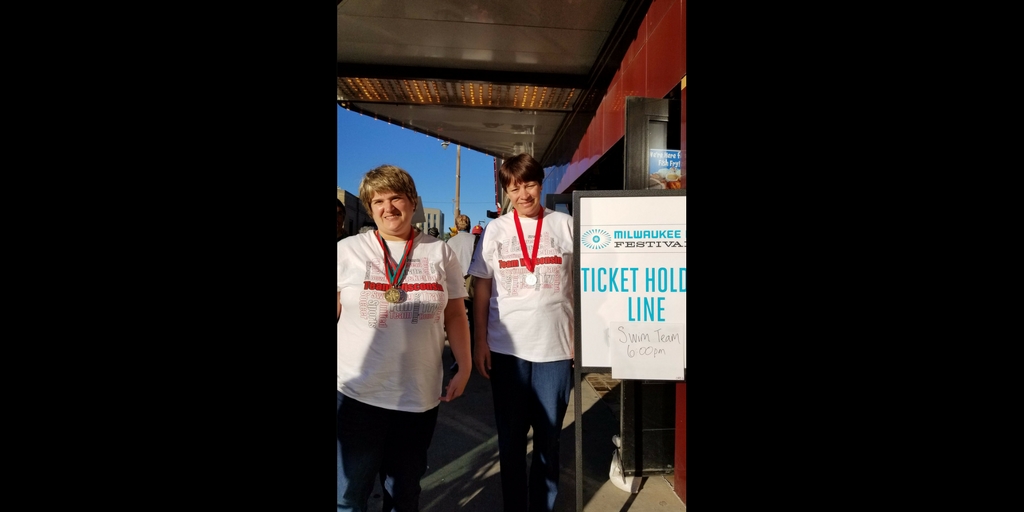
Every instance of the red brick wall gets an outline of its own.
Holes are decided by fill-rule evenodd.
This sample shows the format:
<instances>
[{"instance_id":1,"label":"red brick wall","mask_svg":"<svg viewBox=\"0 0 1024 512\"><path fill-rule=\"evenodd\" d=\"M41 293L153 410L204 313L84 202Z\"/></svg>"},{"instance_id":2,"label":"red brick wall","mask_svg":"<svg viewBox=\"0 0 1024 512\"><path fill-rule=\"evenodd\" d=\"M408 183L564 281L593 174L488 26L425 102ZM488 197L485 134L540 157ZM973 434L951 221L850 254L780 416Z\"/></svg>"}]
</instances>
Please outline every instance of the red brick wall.
<instances>
[{"instance_id":1,"label":"red brick wall","mask_svg":"<svg viewBox=\"0 0 1024 512\"><path fill-rule=\"evenodd\" d=\"M557 189L560 194L598 160L603 154L623 137L625 125L624 112L626 96L638 96L654 98L662 98L678 85L686 72L685 0L653 0L642 24L621 63L598 109L572 159L564 176ZM685 151L685 101L683 101L682 124L682 139L680 148Z\"/></svg>"}]
</instances>

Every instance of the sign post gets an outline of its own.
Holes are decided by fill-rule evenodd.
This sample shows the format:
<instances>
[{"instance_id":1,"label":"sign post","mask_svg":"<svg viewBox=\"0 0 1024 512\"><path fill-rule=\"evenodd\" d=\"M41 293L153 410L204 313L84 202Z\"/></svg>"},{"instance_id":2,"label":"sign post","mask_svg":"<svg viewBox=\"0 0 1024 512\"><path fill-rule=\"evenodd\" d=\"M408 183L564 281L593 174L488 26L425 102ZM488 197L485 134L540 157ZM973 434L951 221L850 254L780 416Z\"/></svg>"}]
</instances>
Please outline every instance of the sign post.
<instances>
[{"instance_id":1,"label":"sign post","mask_svg":"<svg viewBox=\"0 0 1024 512\"><path fill-rule=\"evenodd\" d=\"M579 391L583 373L610 372L614 379L685 380L686 350L686 189L609 191L573 191L574 246L574 283L575 359L574 364L576 449L576 486L577 512L582 511L582 399Z\"/></svg>"}]
</instances>

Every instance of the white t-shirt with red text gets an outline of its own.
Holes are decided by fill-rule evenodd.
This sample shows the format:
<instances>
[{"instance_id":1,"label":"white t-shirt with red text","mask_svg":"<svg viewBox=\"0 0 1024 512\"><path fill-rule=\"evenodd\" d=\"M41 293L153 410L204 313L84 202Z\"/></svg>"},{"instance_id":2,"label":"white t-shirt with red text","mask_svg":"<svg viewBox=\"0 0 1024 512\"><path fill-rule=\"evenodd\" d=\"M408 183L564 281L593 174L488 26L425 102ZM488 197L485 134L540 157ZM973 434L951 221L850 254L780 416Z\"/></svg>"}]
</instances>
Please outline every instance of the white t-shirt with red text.
<instances>
[{"instance_id":1,"label":"white t-shirt with red text","mask_svg":"<svg viewBox=\"0 0 1024 512\"><path fill-rule=\"evenodd\" d=\"M451 248L442 240L419 232L414 239L408 271L401 284L402 298L399 303L388 303L383 296L390 287L382 249L373 230L365 233L345 238L337 244L337 273L342 309L337 326L338 392L364 403L389 410L423 412L436 407L442 394L443 365L442 356L445 342L444 311L449 299L458 299L467 296L459 262ZM401 260L406 241L386 242L396 265Z\"/></svg>"},{"instance_id":2,"label":"white t-shirt with red text","mask_svg":"<svg viewBox=\"0 0 1024 512\"><path fill-rule=\"evenodd\" d=\"M525 280L527 272L512 211L490 222L481 236L468 273L481 278L492 279L487 331L488 346L491 351L514 356L533 362L547 362L571 359L574 340L573 294L573 220L571 216L545 208L534 272L538 282L531 287ZM520 216L527 254L532 257L537 220Z\"/></svg>"}]
</instances>

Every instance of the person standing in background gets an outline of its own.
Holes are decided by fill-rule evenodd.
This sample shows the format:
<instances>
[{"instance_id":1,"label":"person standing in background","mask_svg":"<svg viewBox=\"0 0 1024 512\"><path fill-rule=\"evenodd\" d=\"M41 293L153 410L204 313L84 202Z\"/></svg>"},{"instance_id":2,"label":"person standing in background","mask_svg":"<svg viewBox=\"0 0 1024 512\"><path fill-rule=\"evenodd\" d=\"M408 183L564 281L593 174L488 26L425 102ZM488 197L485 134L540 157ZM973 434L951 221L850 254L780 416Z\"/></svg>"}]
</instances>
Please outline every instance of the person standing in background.
<instances>
[{"instance_id":1,"label":"person standing in background","mask_svg":"<svg viewBox=\"0 0 1024 512\"><path fill-rule=\"evenodd\" d=\"M469 266L472 258L475 242L477 237L469 233L470 225L470 220L467 215L461 214L456 219L456 223L457 233L451 238L447 242L453 249L460 262L464 275L468 275Z\"/></svg>"},{"instance_id":2,"label":"person standing in background","mask_svg":"<svg viewBox=\"0 0 1024 512\"><path fill-rule=\"evenodd\" d=\"M348 236L347 230L345 225L346 217L347 213L344 204L337 198L337 216L338 214L337 223L337 241L340 241L344 238Z\"/></svg>"},{"instance_id":3,"label":"person standing in background","mask_svg":"<svg viewBox=\"0 0 1024 512\"><path fill-rule=\"evenodd\" d=\"M469 320L471 347L475 337L473 332L475 324L473 316L473 291L472 286L473 280L468 272L478 237L470 233L469 229L471 221L467 215L461 214L455 220L457 233L446 242L452 248L460 262L466 285L468 295L465 300L466 307ZM456 372L458 368L457 361L451 369Z\"/></svg>"}]
</instances>

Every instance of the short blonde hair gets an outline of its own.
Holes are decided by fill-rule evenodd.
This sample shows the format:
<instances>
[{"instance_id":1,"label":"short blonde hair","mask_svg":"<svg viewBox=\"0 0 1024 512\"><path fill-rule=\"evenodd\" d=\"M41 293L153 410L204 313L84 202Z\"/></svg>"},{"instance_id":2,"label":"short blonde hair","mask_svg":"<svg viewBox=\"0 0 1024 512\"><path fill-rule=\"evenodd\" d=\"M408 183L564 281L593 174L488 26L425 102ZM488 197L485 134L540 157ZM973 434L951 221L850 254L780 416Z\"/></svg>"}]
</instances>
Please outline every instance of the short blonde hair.
<instances>
[{"instance_id":1,"label":"short blonde hair","mask_svg":"<svg viewBox=\"0 0 1024 512\"><path fill-rule=\"evenodd\" d=\"M462 231L466 231L469 229L470 221L469 216L462 214L456 217L455 222L457 230Z\"/></svg>"},{"instance_id":2,"label":"short blonde hair","mask_svg":"<svg viewBox=\"0 0 1024 512\"><path fill-rule=\"evenodd\" d=\"M418 204L418 196L414 182L410 175L404 169L391 165L382 165L367 172L364 176L359 187L359 197L366 211L372 214L371 201L376 194L386 192L405 194L413 204L414 212Z\"/></svg>"}]
</instances>

